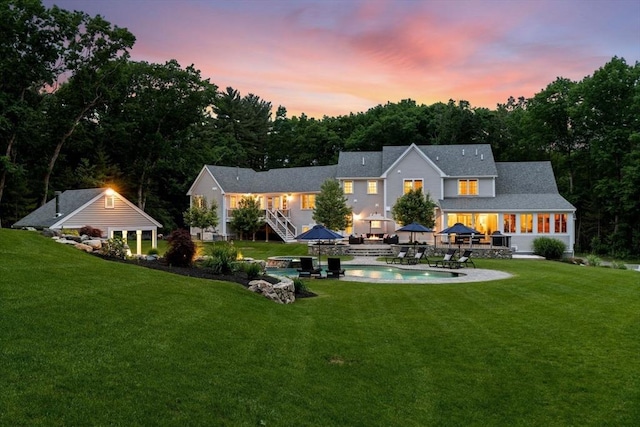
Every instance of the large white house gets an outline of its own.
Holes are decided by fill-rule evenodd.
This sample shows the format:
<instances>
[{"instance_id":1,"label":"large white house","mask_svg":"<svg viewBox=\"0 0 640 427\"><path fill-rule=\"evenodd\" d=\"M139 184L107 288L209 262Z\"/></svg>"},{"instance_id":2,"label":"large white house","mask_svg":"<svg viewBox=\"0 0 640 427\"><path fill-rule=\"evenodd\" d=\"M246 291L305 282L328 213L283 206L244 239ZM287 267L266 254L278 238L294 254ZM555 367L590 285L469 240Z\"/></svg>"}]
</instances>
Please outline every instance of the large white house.
<instances>
[{"instance_id":1,"label":"large white house","mask_svg":"<svg viewBox=\"0 0 640 427\"><path fill-rule=\"evenodd\" d=\"M345 235L378 234L394 234L399 225L391 218L391 210L397 199L411 189L421 188L437 203L435 232L429 239L448 239L437 232L458 222L474 228L483 234L482 242L491 243L491 235L498 232L507 237L513 252L531 253L533 240L540 236L552 237L565 242L569 252L573 252L575 237L574 225L575 207L559 194L550 162L495 162L490 144L417 146L413 144L409 146L386 146L375 152L341 152L337 165L275 169L258 172L251 169L208 165L204 166L187 193L192 205L213 200L217 203L219 222L215 228L218 234L225 238L235 235L228 225L239 200L247 196L257 197L265 213L266 225L286 242L315 225L312 216L316 197L324 180L338 179L353 211L353 226L342 231Z\"/></svg>"}]
</instances>

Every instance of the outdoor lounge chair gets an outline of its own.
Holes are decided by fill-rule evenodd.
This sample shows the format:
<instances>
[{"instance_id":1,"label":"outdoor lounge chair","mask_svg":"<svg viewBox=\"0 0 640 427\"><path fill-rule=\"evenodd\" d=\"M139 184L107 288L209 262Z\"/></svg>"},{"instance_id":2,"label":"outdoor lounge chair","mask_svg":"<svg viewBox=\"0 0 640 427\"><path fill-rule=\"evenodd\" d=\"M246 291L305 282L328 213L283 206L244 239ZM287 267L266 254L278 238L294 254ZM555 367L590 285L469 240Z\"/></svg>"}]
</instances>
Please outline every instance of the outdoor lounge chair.
<instances>
[{"instance_id":1,"label":"outdoor lounge chair","mask_svg":"<svg viewBox=\"0 0 640 427\"><path fill-rule=\"evenodd\" d=\"M340 258L328 258L327 260L328 266L327 271L327 275L328 277L339 278L340 276L345 274L345 269L341 269L341 262Z\"/></svg>"},{"instance_id":2,"label":"outdoor lounge chair","mask_svg":"<svg viewBox=\"0 0 640 427\"><path fill-rule=\"evenodd\" d=\"M426 249L425 247L421 247L419 248L418 248L413 257L407 257L406 259L406 263L410 265L414 265L419 264L421 260L424 256Z\"/></svg>"},{"instance_id":3,"label":"outdoor lounge chair","mask_svg":"<svg viewBox=\"0 0 640 427\"><path fill-rule=\"evenodd\" d=\"M313 259L310 257L300 257L300 268L297 270L299 274L299 278L307 277L308 278L313 277L311 276L321 277L322 269L314 267L313 263Z\"/></svg>"},{"instance_id":4,"label":"outdoor lounge chair","mask_svg":"<svg viewBox=\"0 0 640 427\"><path fill-rule=\"evenodd\" d=\"M451 267L451 262L454 261L453 258L458 249L453 248L447 251L442 260L437 260L435 263L435 267L443 267L443 268L448 266Z\"/></svg>"},{"instance_id":5,"label":"outdoor lounge chair","mask_svg":"<svg viewBox=\"0 0 640 427\"><path fill-rule=\"evenodd\" d=\"M475 269L476 267L473 261L471 260L472 250L465 250L463 254L459 259L455 260L449 261L449 263L454 264L450 267L456 266L454 267L460 268L464 264L465 267L468 267L469 262Z\"/></svg>"},{"instance_id":6,"label":"outdoor lounge chair","mask_svg":"<svg viewBox=\"0 0 640 427\"><path fill-rule=\"evenodd\" d=\"M405 259L409 249L409 247L404 246L400 248L399 252L396 256L392 257L386 257L385 260L387 264L402 263L402 260Z\"/></svg>"}]
</instances>

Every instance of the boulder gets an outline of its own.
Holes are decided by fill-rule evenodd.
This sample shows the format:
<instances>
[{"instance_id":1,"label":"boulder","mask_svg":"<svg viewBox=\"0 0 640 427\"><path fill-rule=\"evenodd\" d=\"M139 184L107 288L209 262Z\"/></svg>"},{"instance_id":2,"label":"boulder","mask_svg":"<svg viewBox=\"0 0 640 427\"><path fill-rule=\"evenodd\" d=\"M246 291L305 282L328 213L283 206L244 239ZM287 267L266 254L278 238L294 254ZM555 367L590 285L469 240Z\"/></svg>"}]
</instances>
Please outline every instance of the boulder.
<instances>
[{"instance_id":1,"label":"boulder","mask_svg":"<svg viewBox=\"0 0 640 427\"><path fill-rule=\"evenodd\" d=\"M95 250L98 250L102 248L102 241L98 239L90 239L82 242L82 243L91 247Z\"/></svg>"},{"instance_id":2,"label":"boulder","mask_svg":"<svg viewBox=\"0 0 640 427\"><path fill-rule=\"evenodd\" d=\"M84 251L89 253L93 252L94 248L90 246L83 243L75 243L75 245L74 245L77 249L84 250Z\"/></svg>"},{"instance_id":3,"label":"boulder","mask_svg":"<svg viewBox=\"0 0 640 427\"><path fill-rule=\"evenodd\" d=\"M284 277L281 282L275 285L263 280L256 280L249 282L249 290L258 293L260 293L267 298L275 302L282 304L289 304L295 302L295 288L292 280Z\"/></svg>"}]
</instances>

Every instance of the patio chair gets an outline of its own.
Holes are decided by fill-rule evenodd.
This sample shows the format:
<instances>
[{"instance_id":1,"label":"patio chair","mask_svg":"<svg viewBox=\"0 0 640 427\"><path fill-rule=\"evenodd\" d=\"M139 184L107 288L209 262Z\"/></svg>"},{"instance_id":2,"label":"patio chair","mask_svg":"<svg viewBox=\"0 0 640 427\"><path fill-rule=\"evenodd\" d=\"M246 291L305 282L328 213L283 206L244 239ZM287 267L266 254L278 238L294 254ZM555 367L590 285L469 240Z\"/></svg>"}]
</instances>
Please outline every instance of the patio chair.
<instances>
[{"instance_id":1,"label":"patio chair","mask_svg":"<svg viewBox=\"0 0 640 427\"><path fill-rule=\"evenodd\" d=\"M443 267L443 268L448 266L451 267L451 263L455 254L457 251L457 249L453 248L447 251L442 260L437 260L435 263L435 267Z\"/></svg>"},{"instance_id":2,"label":"patio chair","mask_svg":"<svg viewBox=\"0 0 640 427\"><path fill-rule=\"evenodd\" d=\"M421 260L424 256L426 249L425 247L419 247L416 252L415 252L413 257L407 257L405 262L409 265L414 265L419 264Z\"/></svg>"},{"instance_id":3,"label":"patio chair","mask_svg":"<svg viewBox=\"0 0 640 427\"><path fill-rule=\"evenodd\" d=\"M302 277L310 278L313 276L317 277L321 277L322 269L314 267L313 262L313 258L309 257L300 257L300 268L297 270L299 274L299 278L304 278Z\"/></svg>"},{"instance_id":4,"label":"patio chair","mask_svg":"<svg viewBox=\"0 0 640 427\"><path fill-rule=\"evenodd\" d=\"M328 277L339 278L340 276L345 274L345 269L341 269L341 262L340 258L328 258L327 260L328 266L327 271L327 275Z\"/></svg>"},{"instance_id":5,"label":"patio chair","mask_svg":"<svg viewBox=\"0 0 640 427\"><path fill-rule=\"evenodd\" d=\"M465 267L468 267L469 262L475 269L476 267L473 261L471 260L472 250L465 250L463 254L459 259L450 261L448 262L453 264L452 267L453 269L453 265L458 268L462 267L463 263Z\"/></svg>"},{"instance_id":6,"label":"patio chair","mask_svg":"<svg viewBox=\"0 0 640 427\"><path fill-rule=\"evenodd\" d=\"M392 257L386 257L385 260L387 264L402 263L402 260L405 259L409 249L409 247L404 246L400 248L399 252L396 256Z\"/></svg>"}]
</instances>

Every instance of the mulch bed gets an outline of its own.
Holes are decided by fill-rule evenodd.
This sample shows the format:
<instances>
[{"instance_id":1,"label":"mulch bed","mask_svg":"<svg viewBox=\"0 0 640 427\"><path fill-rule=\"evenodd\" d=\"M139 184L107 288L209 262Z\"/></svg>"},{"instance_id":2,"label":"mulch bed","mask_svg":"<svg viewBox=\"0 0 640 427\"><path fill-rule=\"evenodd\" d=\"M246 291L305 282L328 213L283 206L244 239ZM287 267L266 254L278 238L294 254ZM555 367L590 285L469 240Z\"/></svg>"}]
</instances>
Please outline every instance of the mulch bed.
<instances>
[{"instance_id":1,"label":"mulch bed","mask_svg":"<svg viewBox=\"0 0 640 427\"><path fill-rule=\"evenodd\" d=\"M225 281L239 284L247 288L251 280L264 280L272 284L279 283L280 279L266 275L260 275L253 279L249 279L245 272L236 272L228 274L216 274L210 268L201 267L196 265L192 267L180 267L170 266L161 260L153 261L149 261L138 259L128 260L109 257L99 254L94 255L106 260L144 267L190 277L213 280ZM296 291L295 298L304 298L316 296L316 294L307 290L302 292Z\"/></svg>"}]
</instances>

